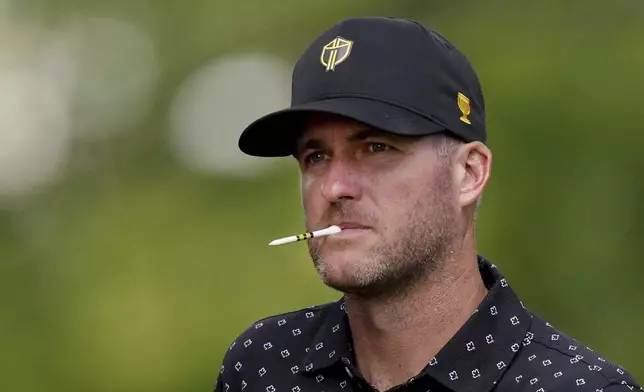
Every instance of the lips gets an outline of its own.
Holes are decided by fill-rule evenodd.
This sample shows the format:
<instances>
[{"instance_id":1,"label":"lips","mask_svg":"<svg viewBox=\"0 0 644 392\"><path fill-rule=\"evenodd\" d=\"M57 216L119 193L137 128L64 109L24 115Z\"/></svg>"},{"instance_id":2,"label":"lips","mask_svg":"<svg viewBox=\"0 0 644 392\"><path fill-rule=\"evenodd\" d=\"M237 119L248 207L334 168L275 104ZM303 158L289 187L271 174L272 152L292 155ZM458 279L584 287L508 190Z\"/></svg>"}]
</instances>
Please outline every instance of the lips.
<instances>
[{"instance_id":1,"label":"lips","mask_svg":"<svg viewBox=\"0 0 644 392\"><path fill-rule=\"evenodd\" d=\"M335 224L338 226L343 230L358 229L369 229L369 227L360 223L356 222L340 222Z\"/></svg>"}]
</instances>

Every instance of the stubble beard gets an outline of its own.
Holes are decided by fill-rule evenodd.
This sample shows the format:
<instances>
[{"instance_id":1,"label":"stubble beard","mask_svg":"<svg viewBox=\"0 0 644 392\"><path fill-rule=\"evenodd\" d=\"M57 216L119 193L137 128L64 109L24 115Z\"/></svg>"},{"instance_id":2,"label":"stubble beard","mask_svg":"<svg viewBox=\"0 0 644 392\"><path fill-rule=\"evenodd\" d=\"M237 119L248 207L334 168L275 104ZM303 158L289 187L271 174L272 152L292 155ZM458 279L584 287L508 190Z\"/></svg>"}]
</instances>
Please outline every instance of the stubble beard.
<instances>
[{"instance_id":1,"label":"stubble beard","mask_svg":"<svg viewBox=\"0 0 644 392\"><path fill-rule=\"evenodd\" d=\"M450 178L448 174L441 173L429 197L421 197L407 211L403 219L399 221L399 228L396 233L366 252L360 260L347 261L355 266L354 274L346 278L339 279L331 273L331 269L326 264L322 253L314 241L309 241L308 245L310 254L315 267L324 284L338 291L359 297L370 298L400 296L412 289L420 282L429 278L438 271L449 254L453 251L452 247L455 236L456 215L450 204L449 190L450 186ZM340 210L351 210L341 205Z\"/></svg>"}]
</instances>

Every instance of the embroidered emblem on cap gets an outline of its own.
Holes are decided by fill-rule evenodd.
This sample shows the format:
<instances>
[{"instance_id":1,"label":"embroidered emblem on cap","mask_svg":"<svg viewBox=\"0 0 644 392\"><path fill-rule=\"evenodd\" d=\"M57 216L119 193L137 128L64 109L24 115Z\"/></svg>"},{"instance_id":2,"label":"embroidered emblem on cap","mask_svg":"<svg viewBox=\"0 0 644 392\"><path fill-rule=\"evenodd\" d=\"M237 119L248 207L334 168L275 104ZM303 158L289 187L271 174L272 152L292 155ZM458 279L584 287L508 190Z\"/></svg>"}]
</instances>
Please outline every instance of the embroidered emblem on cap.
<instances>
[{"instance_id":1,"label":"embroidered emblem on cap","mask_svg":"<svg viewBox=\"0 0 644 392\"><path fill-rule=\"evenodd\" d=\"M333 71L337 65L343 62L349 57L353 44L353 42L338 36L323 47L320 59L321 63L326 67L326 71Z\"/></svg>"},{"instance_id":2,"label":"embroidered emblem on cap","mask_svg":"<svg viewBox=\"0 0 644 392\"><path fill-rule=\"evenodd\" d=\"M458 99L458 106L461 112L462 112L462 117L461 115L460 120L467 124L471 125L471 121L468 117L471 111L470 104L470 100L463 94L459 92L457 97Z\"/></svg>"}]
</instances>

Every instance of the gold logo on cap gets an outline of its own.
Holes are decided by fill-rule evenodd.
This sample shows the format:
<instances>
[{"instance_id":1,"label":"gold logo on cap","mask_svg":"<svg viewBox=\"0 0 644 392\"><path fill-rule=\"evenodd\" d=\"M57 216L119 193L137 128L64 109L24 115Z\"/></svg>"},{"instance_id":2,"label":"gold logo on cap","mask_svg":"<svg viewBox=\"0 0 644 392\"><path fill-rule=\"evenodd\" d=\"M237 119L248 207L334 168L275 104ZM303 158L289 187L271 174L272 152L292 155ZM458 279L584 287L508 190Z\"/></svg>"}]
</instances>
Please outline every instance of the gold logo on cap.
<instances>
[{"instance_id":1,"label":"gold logo on cap","mask_svg":"<svg viewBox=\"0 0 644 392\"><path fill-rule=\"evenodd\" d=\"M333 71L337 65L345 61L348 57L351 51L353 44L353 42L338 36L323 47L320 59L321 63L326 67L326 71Z\"/></svg>"},{"instance_id":2,"label":"gold logo on cap","mask_svg":"<svg viewBox=\"0 0 644 392\"><path fill-rule=\"evenodd\" d=\"M471 125L471 121L468 117L471 111L470 104L470 100L463 94L459 92L458 95L458 106L461 112L462 112L462 117L461 115L460 120L466 123Z\"/></svg>"}]
</instances>

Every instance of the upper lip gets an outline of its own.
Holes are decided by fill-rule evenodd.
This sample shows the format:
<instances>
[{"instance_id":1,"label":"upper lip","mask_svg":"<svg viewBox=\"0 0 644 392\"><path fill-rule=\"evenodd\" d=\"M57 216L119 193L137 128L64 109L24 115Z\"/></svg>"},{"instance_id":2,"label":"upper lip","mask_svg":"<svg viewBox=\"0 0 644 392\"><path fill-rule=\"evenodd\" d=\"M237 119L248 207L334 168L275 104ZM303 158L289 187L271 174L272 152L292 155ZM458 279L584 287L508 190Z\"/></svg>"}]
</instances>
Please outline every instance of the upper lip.
<instances>
[{"instance_id":1,"label":"upper lip","mask_svg":"<svg viewBox=\"0 0 644 392\"><path fill-rule=\"evenodd\" d=\"M365 225L358 222L348 221L343 221L341 222L334 224L340 227L340 228L344 230L349 229L366 229L369 227Z\"/></svg>"}]
</instances>

